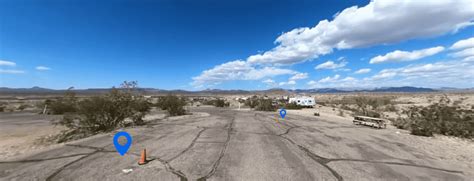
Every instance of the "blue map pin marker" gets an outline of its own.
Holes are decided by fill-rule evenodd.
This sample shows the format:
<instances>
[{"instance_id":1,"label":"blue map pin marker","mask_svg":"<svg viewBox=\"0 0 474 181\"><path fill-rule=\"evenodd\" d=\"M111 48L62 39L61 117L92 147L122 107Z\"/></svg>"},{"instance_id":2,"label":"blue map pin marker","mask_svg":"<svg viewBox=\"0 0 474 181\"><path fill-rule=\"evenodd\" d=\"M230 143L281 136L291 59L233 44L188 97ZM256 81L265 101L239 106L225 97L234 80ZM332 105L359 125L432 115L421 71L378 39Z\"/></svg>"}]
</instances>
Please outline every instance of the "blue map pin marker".
<instances>
[{"instance_id":1,"label":"blue map pin marker","mask_svg":"<svg viewBox=\"0 0 474 181\"><path fill-rule=\"evenodd\" d=\"M285 118L286 112L286 110L282 108L280 111L280 114L282 118Z\"/></svg>"},{"instance_id":2,"label":"blue map pin marker","mask_svg":"<svg viewBox=\"0 0 474 181\"><path fill-rule=\"evenodd\" d=\"M127 152L130 147L132 142L132 137L126 132L122 131L115 134L113 140L114 145L118 153L122 156ZM119 138L121 137L124 136L127 140L127 142L123 145L121 145L118 141Z\"/></svg>"}]
</instances>

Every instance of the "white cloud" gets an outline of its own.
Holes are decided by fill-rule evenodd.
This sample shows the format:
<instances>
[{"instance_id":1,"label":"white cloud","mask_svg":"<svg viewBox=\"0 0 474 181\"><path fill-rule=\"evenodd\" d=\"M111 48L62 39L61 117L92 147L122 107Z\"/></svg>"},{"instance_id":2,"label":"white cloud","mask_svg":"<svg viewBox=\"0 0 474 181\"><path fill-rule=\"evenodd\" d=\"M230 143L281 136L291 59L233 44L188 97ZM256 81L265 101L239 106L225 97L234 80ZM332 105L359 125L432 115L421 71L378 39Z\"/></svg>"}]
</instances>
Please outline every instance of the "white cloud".
<instances>
[{"instance_id":1,"label":"white cloud","mask_svg":"<svg viewBox=\"0 0 474 181\"><path fill-rule=\"evenodd\" d=\"M364 69L360 69L355 72L357 74L363 74L368 73L372 70L368 68L362 68Z\"/></svg>"},{"instance_id":2,"label":"white cloud","mask_svg":"<svg viewBox=\"0 0 474 181\"><path fill-rule=\"evenodd\" d=\"M262 83L266 84L268 86L273 87L277 85L275 81L271 79L265 79L267 80L263 80Z\"/></svg>"},{"instance_id":3,"label":"white cloud","mask_svg":"<svg viewBox=\"0 0 474 181\"><path fill-rule=\"evenodd\" d=\"M385 69L367 80L382 85L390 84L390 82L398 84L398 86L404 85L408 85L430 87L444 87L448 86L459 87L473 87L474 85L474 62L468 62L456 60L452 60L450 61L443 61L434 63L415 65L410 65L405 67L393 69Z\"/></svg>"},{"instance_id":4,"label":"white cloud","mask_svg":"<svg viewBox=\"0 0 474 181\"><path fill-rule=\"evenodd\" d=\"M298 73L296 74L289 78L291 79L288 80L300 80L308 78L308 73Z\"/></svg>"},{"instance_id":5,"label":"white cloud","mask_svg":"<svg viewBox=\"0 0 474 181\"><path fill-rule=\"evenodd\" d=\"M343 61L339 63L336 63L332 61L327 61L323 63L316 66L315 69L335 69L344 67L347 63L346 61Z\"/></svg>"},{"instance_id":6,"label":"white cloud","mask_svg":"<svg viewBox=\"0 0 474 181\"><path fill-rule=\"evenodd\" d=\"M328 77L318 80L320 81L314 81L314 80L307 82L307 84L309 87L310 88L314 88L333 87L352 87L359 86L358 84L357 86L358 81L356 78L350 77L346 77L342 79L340 79L341 77L340 75L336 75L332 77Z\"/></svg>"},{"instance_id":7,"label":"white cloud","mask_svg":"<svg viewBox=\"0 0 474 181\"><path fill-rule=\"evenodd\" d=\"M293 80L291 80L287 82L281 82L280 81L279 86L290 85L294 85L297 83Z\"/></svg>"},{"instance_id":8,"label":"white cloud","mask_svg":"<svg viewBox=\"0 0 474 181\"><path fill-rule=\"evenodd\" d=\"M433 37L449 33L453 33L464 27L474 25L474 8L465 8L473 6L474 0L449 0L427 1L399 0L373 0L365 6L361 7L354 6L347 8L335 14L332 20L321 20L315 26L297 28L282 34L274 40L276 45L273 49L249 57L244 61L236 69L226 64L236 64L235 61L222 64L203 72L198 76L193 78L193 85L214 85L224 81L233 80L258 80L265 77L287 74L293 74L297 71L286 69L275 68L274 66L281 66L304 62L332 52L337 49L363 48L378 45L392 44L412 39ZM252 78L248 75L259 75Z\"/></svg>"},{"instance_id":9,"label":"white cloud","mask_svg":"<svg viewBox=\"0 0 474 181\"><path fill-rule=\"evenodd\" d=\"M290 75L295 74L298 72L288 69L284 69L272 67L255 68L248 64L247 62L239 60L229 62L216 66L209 70L202 72L201 75L192 78L193 80L192 86L193 85L197 87L215 85L225 81L238 80L259 80L265 78L272 77L280 75Z\"/></svg>"},{"instance_id":10,"label":"white cloud","mask_svg":"<svg viewBox=\"0 0 474 181\"><path fill-rule=\"evenodd\" d=\"M12 70L4 69L0 69L0 74L21 74L25 73L25 71L19 70Z\"/></svg>"},{"instance_id":11,"label":"white cloud","mask_svg":"<svg viewBox=\"0 0 474 181\"><path fill-rule=\"evenodd\" d=\"M411 39L436 36L450 32L454 32L467 26L473 25L474 13L474 8L465 8L472 7L473 0L451 0L423 1L401 0L374 0L364 7L353 6L345 9L341 12L336 14L333 20L323 20L313 27L306 27L294 29L279 36L274 43L279 45L269 51L248 57L247 61L253 64L266 64L285 65L299 63L330 53L335 49L347 49L352 48L367 47L375 45L395 43Z\"/></svg>"},{"instance_id":12,"label":"white cloud","mask_svg":"<svg viewBox=\"0 0 474 181\"><path fill-rule=\"evenodd\" d=\"M271 79L267 79L261 82L268 84L272 84L276 82L275 81Z\"/></svg>"},{"instance_id":13,"label":"white cloud","mask_svg":"<svg viewBox=\"0 0 474 181\"><path fill-rule=\"evenodd\" d=\"M340 76L341 75L337 74L332 77L329 76L318 81L320 83L334 82L338 80L340 77Z\"/></svg>"},{"instance_id":14,"label":"white cloud","mask_svg":"<svg viewBox=\"0 0 474 181\"><path fill-rule=\"evenodd\" d=\"M38 66L34 69L41 71L44 71L51 70L51 68L44 66Z\"/></svg>"},{"instance_id":15,"label":"white cloud","mask_svg":"<svg viewBox=\"0 0 474 181\"><path fill-rule=\"evenodd\" d=\"M450 55L454 57L465 57L474 56L474 48L466 48L466 49L459 51L456 52L451 54Z\"/></svg>"},{"instance_id":16,"label":"white cloud","mask_svg":"<svg viewBox=\"0 0 474 181\"><path fill-rule=\"evenodd\" d=\"M0 66L16 66L16 63L14 62L4 60L0 60Z\"/></svg>"},{"instance_id":17,"label":"white cloud","mask_svg":"<svg viewBox=\"0 0 474 181\"><path fill-rule=\"evenodd\" d=\"M318 81L310 81L306 84L311 88L323 88L327 87L342 88L350 88L361 87L365 88L384 87L397 86L395 87L404 86L429 87L449 87L470 88L474 86L474 65L474 61L447 60L434 63L410 65L399 68L385 69L370 77L363 78L359 79L351 77L342 78L339 76L327 77Z\"/></svg>"},{"instance_id":18,"label":"white cloud","mask_svg":"<svg viewBox=\"0 0 474 181\"><path fill-rule=\"evenodd\" d=\"M473 37L466 39L457 41L457 42L453 44L453 45L449 48L454 50L458 49L473 48L474 46L474 37Z\"/></svg>"},{"instance_id":19,"label":"white cloud","mask_svg":"<svg viewBox=\"0 0 474 181\"><path fill-rule=\"evenodd\" d=\"M434 55L443 51L445 48L441 46L437 46L437 47L428 48L419 50L411 51L412 52L398 50L388 53L384 55L379 55L371 59L370 62L372 64L389 62L393 62L410 61L417 60L426 57Z\"/></svg>"}]
</instances>

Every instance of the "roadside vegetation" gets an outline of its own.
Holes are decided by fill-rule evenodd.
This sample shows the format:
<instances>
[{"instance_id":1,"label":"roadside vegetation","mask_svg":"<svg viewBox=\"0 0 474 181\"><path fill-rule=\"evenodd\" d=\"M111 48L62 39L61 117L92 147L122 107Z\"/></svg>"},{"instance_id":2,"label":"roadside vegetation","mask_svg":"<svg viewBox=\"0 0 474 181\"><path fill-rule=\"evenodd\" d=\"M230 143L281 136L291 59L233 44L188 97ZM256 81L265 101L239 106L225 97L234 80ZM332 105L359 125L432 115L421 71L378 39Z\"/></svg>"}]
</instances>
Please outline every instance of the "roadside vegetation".
<instances>
[{"instance_id":1,"label":"roadside vegetation","mask_svg":"<svg viewBox=\"0 0 474 181\"><path fill-rule=\"evenodd\" d=\"M151 104L141 96L135 93L134 90L137 86L136 82L124 82L119 89L113 89L107 94L99 96L95 96L88 98L84 98L80 100L76 97L72 90L68 91L62 98L54 101L45 101L45 104L49 106L50 111L54 114L62 114L64 115L62 119L54 121L54 124L66 127L66 130L62 131L60 134L53 138L56 142L64 142L82 138L104 132L109 132L114 130L119 127L123 127L144 124L143 117L151 110Z\"/></svg>"},{"instance_id":2,"label":"roadside vegetation","mask_svg":"<svg viewBox=\"0 0 474 181\"><path fill-rule=\"evenodd\" d=\"M231 104L223 99L218 99L220 98L216 99L208 100L204 101L204 105L211 105L217 107L229 107L230 105Z\"/></svg>"},{"instance_id":3,"label":"roadside vegetation","mask_svg":"<svg viewBox=\"0 0 474 181\"><path fill-rule=\"evenodd\" d=\"M413 106L402 112L406 115L393 121L394 126L400 129L405 129L410 130L411 134L423 136L433 136L433 134L438 134L468 138L474 138L474 110L470 109L462 109L456 102L452 102L446 97L437 102L425 107L419 106Z\"/></svg>"},{"instance_id":4,"label":"roadside vegetation","mask_svg":"<svg viewBox=\"0 0 474 181\"><path fill-rule=\"evenodd\" d=\"M174 95L167 95L167 96L159 98L158 102L157 102L156 106L162 109L162 110L166 110L168 112L169 116L175 116L184 115L186 114L186 110L184 108L185 104L186 106L186 101L182 98L180 98Z\"/></svg>"}]
</instances>

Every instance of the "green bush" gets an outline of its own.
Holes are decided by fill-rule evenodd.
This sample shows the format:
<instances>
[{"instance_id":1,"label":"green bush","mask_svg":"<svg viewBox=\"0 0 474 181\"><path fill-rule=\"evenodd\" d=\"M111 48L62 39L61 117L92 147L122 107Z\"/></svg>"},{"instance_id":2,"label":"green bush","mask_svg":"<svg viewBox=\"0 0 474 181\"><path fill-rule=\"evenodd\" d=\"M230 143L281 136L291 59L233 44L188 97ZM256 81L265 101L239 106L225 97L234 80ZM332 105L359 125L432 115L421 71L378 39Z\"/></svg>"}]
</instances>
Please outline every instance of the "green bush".
<instances>
[{"instance_id":1,"label":"green bush","mask_svg":"<svg viewBox=\"0 0 474 181\"><path fill-rule=\"evenodd\" d=\"M186 114L184 107L186 105L186 101L185 100L173 95L167 95L169 96L161 97L158 101L157 106L161 108L162 110L166 110L169 114L171 116L177 116Z\"/></svg>"},{"instance_id":2,"label":"green bush","mask_svg":"<svg viewBox=\"0 0 474 181\"><path fill-rule=\"evenodd\" d=\"M474 138L474 111L462 109L458 106L448 105L449 101L442 100L439 102L426 107L416 106L411 107L403 113L407 114L406 118L401 118L394 124L398 127L410 130L413 135L431 136L435 133L440 134L468 138Z\"/></svg>"},{"instance_id":3,"label":"green bush","mask_svg":"<svg viewBox=\"0 0 474 181\"><path fill-rule=\"evenodd\" d=\"M229 103L224 100L220 99L215 99L217 100L209 100L204 102L203 104L206 105L211 105L217 107L229 107L230 105L230 103Z\"/></svg>"},{"instance_id":4,"label":"green bush","mask_svg":"<svg viewBox=\"0 0 474 181\"><path fill-rule=\"evenodd\" d=\"M72 91L68 90L63 97L59 98L56 100L48 100L50 99L45 100L44 104L47 105L48 108L51 114L60 115L67 113L73 113L77 111L77 99L75 93Z\"/></svg>"},{"instance_id":5,"label":"green bush","mask_svg":"<svg viewBox=\"0 0 474 181\"><path fill-rule=\"evenodd\" d=\"M258 99L257 104L255 108L255 110L260 111L276 111L276 107L272 104L272 100L270 99Z\"/></svg>"},{"instance_id":6,"label":"green bush","mask_svg":"<svg viewBox=\"0 0 474 181\"><path fill-rule=\"evenodd\" d=\"M84 137L102 132L110 132L118 127L122 127L130 125L140 125L144 123L143 118L150 109L150 104L140 96L135 96L128 92L114 89L109 93L102 96L96 96L78 101L75 106L75 112L66 112L61 120L54 123L64 126L68 129L60 134L57 141L61 142ZM130 119L132 122L126 122L125 119Z\"/></svg>"},{"instance_id":7,"label":"green bush","mask_svg":"<svg viewBox=\"0 0 474 181\"><path fill-rule=\"evenodd\" d=\"M284 106L285 109L290 109L288 110L292 109L297 110L304 108L303 106L297 105L294 101L293 103L289 103Z\"/></svg>"},{"instance_id":8,"label":"green bush","mask_svg":"<svg viewBox=\"0 0 474 181\"><path fill-rule=\"evenodd\" d=\"M251 96L253 97L249 98L246 100L245 101L244 105L251 107L249 108L254 108L258 105L259 101L259 98L256 96Z\"/></svg>"}]
</instances>

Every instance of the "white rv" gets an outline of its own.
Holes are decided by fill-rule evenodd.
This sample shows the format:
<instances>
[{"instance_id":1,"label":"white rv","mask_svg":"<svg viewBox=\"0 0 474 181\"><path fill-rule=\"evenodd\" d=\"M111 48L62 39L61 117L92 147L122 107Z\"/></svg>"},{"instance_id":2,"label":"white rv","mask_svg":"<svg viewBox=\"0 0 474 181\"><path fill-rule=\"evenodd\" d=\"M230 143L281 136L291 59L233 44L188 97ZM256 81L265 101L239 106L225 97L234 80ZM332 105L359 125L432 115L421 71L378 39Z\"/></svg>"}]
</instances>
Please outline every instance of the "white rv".
<instances>
[{"instance_id":1,"label":"white rv","mask_svg":"<svg viewBox=\"0 0 474 181\"><path fill-rule=\"evenodd\" d=\"M297 105L311 107L315 106L316 103L314 98L313 97L309 97L303 96L301 97L297 97L291 98L289 99L289 103L296 103Z\"/></svg>"}]
</instances>

